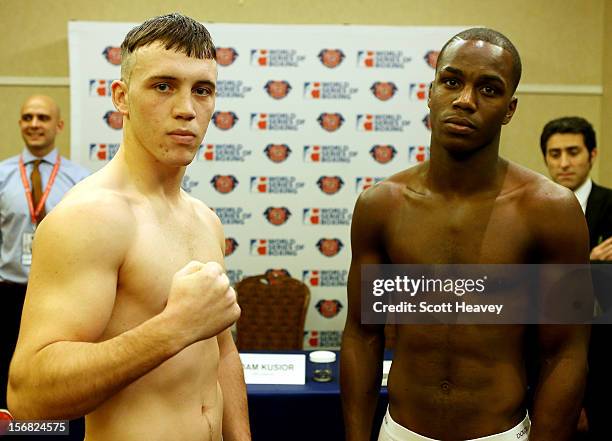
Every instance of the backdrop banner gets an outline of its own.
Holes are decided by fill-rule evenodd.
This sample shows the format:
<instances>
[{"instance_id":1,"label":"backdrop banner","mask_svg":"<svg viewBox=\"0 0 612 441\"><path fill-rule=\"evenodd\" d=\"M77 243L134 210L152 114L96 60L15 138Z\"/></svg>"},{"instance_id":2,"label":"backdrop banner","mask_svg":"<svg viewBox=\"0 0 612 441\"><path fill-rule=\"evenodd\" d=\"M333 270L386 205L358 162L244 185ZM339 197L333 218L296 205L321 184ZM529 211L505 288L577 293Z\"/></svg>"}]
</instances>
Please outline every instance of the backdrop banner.
<instances>
[{"instance_id":1,"label":"backdrop banner","mask_svg":"<svg viewBox=\"0 0 612 441\"><path fill-rule=\"evenodd\" d=\"M279 270L307 283L312 295L306 321L304 348L338 347L346 316L346 287L350 257L350 224L354 204L360 192L388 176L428 159L430 134L427 101L429 83L433 80L438 52L446 40L465 27L415 27L223 24L206 24L217 46L218 78L216 109L204 140L183 181L183 189L215 210L223 223L226 236L226 266L232 283L250 275ZM120 77L120 43L135 23L89 22L69 22L71 109L71 159L95 172L115 155L121 143L122 117L111 104L111 82ZM419 234L418 220L406 234Z\"/></svg>"}]
</instances>

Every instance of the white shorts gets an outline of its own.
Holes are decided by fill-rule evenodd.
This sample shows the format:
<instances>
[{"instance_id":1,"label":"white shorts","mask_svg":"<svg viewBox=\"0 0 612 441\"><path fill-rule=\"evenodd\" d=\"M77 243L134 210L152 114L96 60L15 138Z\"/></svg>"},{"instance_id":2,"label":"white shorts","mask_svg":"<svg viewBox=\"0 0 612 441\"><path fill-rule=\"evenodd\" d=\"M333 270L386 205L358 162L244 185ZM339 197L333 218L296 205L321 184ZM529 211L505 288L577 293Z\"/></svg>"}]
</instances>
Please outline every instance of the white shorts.
<instances>
[{"instance_id":1,"label":"white shorts","mask_svg":"<svg viewBox=\"0 0 612 441\"><path fill-rule=\"evenodd\" d=\"M387 411L383 420L379 434L378 441L439 441L434 439L420 435L400 425L393 420L387 407ZM528 441L531 422L528 413L525 418L518 424L515 427L501 433L465 441Z\"/></svg>"}]
</instances>

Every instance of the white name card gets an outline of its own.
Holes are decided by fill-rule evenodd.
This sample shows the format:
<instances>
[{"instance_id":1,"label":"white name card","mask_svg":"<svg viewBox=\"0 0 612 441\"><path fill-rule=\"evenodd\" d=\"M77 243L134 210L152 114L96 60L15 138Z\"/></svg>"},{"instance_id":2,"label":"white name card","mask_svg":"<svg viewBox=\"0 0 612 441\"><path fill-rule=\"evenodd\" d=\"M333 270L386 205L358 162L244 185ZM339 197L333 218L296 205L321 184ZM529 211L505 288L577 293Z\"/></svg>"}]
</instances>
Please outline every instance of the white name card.
<instances>
[{"instance_id":1,"label":"white name card","mask_svg":"<svg viewBox=\"0 0 612 441\"><path fill-rule=\"evenodd\" d=\"M306 358L305 354L300 354L240 353L240 356L244 371L244 375L246 384L272 384L305 385L305 368Z\"/></svg>"}]
</instances>

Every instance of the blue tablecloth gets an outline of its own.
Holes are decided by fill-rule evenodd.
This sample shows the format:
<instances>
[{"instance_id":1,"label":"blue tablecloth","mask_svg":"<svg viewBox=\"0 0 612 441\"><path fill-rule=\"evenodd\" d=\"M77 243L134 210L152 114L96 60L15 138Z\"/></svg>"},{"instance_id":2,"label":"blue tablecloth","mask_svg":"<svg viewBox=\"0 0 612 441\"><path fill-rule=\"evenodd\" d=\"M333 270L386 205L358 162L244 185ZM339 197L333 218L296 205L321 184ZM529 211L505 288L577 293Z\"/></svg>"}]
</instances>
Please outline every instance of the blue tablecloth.
<instances>
[{"instance_id":1,"label":"blue tablecloth","mask_svg":"<svg viewBox=\"0 0 612 441\"><path fill-rule=\"evenodd\" d=\"M312 381L313 365L306 356L306 372L307 380L305 385L247 385L249 412L253 441L298 441L302 440L325 441L344 441L344 432L338 375L339 358L332 366L333 376L333 381L326 383ZM377 431L386 410L388 400L386 387L382 387L378 404L375 425ZM309 353L292 351L287 353Z\"/></svg>"}]
</instances>

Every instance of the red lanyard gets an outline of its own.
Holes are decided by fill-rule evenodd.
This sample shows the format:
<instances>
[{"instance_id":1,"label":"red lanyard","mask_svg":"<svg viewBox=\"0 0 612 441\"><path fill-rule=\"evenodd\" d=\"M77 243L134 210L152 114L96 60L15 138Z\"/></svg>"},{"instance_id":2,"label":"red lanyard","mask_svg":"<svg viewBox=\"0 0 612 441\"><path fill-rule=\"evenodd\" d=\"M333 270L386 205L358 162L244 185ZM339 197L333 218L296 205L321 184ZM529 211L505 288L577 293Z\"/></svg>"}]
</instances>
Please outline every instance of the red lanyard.
<instances>
[{"instance_id":1,"label":"red lanyard","mask_svg":"<svg viewBox=\"0 0 612 441\"><path fill-rule=\"evenodd\" d=\"M22 182L26 193L26 197L31 217L32 225L37 225L36 221L46 201L58 172L61 160L59 153L50 177L44 192L35 210L33 204L32 192L26 175L26 171L22 155L19 159L19 164Z\"/></svg>"}]
</instances>

